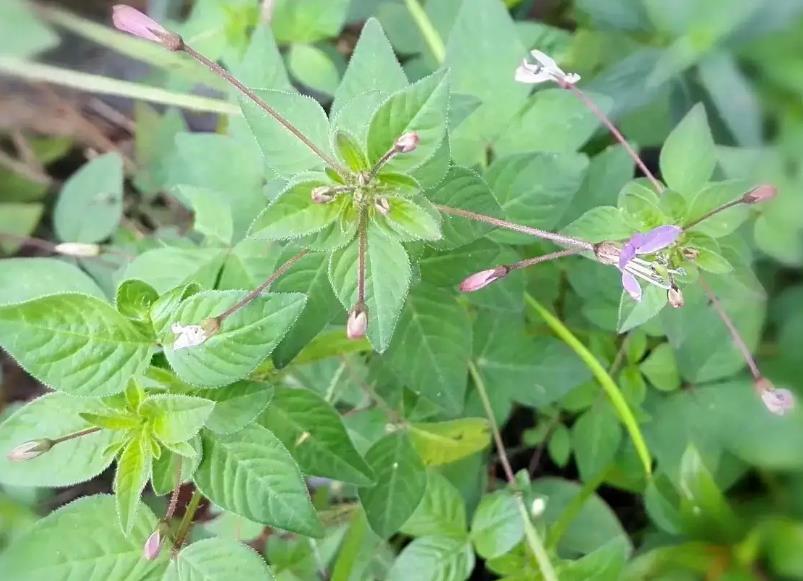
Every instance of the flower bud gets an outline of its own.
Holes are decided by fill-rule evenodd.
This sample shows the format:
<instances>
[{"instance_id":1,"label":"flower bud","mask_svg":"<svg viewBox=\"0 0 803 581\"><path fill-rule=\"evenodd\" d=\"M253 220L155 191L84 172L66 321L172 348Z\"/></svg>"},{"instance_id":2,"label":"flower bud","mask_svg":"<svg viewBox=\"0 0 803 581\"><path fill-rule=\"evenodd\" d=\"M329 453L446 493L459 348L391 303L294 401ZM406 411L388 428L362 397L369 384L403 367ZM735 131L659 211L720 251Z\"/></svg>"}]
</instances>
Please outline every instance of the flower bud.
<instances>
[{"instance_id":1,"label":"flower bud","mask_svg":"<svg viewBox=\"0 0 803 581\"><path fill-rule=\"evenodd\" d=\"M679 287L673 284L667 291L667 298L670 305L674 308L680 308L684 306L684 298L682 292Z\"/></svg>"},{"instance_id":2,"label":"flower bud","mask_svg":"<svg viewBox=\"0 0 803 581\"><path fill-rule=\"evenodd\" d=\"M178 34L168 31L157 22L135 8L125 5L114 5L112 18L115 28L140 38L161 44L170 51L177 51L183 49L183 40Z\"/></svg>"},{"instance_id":3,"label":"flower bud","mask_svg":"<svg viewBox=\"0 0 803 581\"><path fill-rule=\"evenodd\" d=\"M415 132L408 132L399 137L395 143L394 147L398 153L408 153L414 151L417 147L420 141L419 135Z\"/></svg>"},{"instance_id":4,"label":"flower bud","mask_svg":"<svg viewBox=\"0 0 803 581\"><path fill-rule=\"evenodd\" d=\"M768 201L774 198L777 194L777 188L770 184L764 184L754 188L743 195L742 202L748 204L754 204Z\"/></svg>"},{"instance_id":5,"label":"flower bud","mask_svg":"<svg viewBox=\"0 0 803 581\"><path fill-rule=\"evenodd\" d=\"M684 247L682 250L682 254L685 259L693 261L697 259L700 253L699 249L694 248L690 247Z\"/></svg>"},{"instance_id":6,"label":"flower bud","mask_svg":"<svg viewBox=\"0 0 803 581\"><path fill-rule=\"evenodd\" d=\"M156 559L160 553L161 549L161 526L152 532L143 545L143 557L147 560L151 561Z\"/></svg>"},{"instance_id":7,"label":"flower bud","mask_svg":"<svg viewBox=\"0 0 803 581\"><path fill-rule=\"evenodd\" d=\"M351 340L358 340L365 337L367 329L367 315L363 307L358 306L351 311L348 318L346 332L347 338Z\"/></svg>"},{"instance_id":8,"label":"flower bud","mask_svg":"<svg viewBox=\"0 0 803 581\"><path fill-rule=\"evenodd\" d=\"M380 197L375 200L375 207L378 212L384 216L387 216L390 210L390 205L388 199L384 197Z\"/></svg>"},{"instance_id":9,"label":"flower bud","mask_svg":"<svg viewBox=\"0 0 803 581\"><path fill-rule=\"evenodd\" d=\"M336 198L329 186L318 186L311 191L311 198L313 203L320 204L326 204L331 202Z\"/></svg>"},{"instance_id":10,"label":"flower bud","mask_svg":"<svg viewBox=\"0 0 803 581\"><path fill-rule=\"evenodd\" d=\"M790 390L783 388L776 388L767 378L761 377L755 381L755 387L759 394L765 407L772 413L781 416L783 416L794 408L796 404L794 395Z\"/></svg>"},{"instance_id":11,"label":"flower bud","mask_svg":"<svg viewBox=\"0 0 803 581\"><path fill-rule=\"evenodd\" d=\"M53 446L53 441L49 439L39 439L25 442L17 446L7 454L8 461L17 462L30 460L39 456L50 450Z\"/></svg>"},{"instance_id":12,"label":"flower bud","mask_svg":"<svg viewBox=\"0 0 803 581\"><path fill-rule=\"evenodd\" d=\"M95 257L100 255L101 249L99 245L86 243L74 242L66 242L58 244L54 247L55 252L66 256L79 257Z\"/></svg>"},{"instance_id":13,"label":"flower bud","mask_svg":"<svg viewBox=\"0 0 803 581\"><path fill-rule=\"evenodd\" d=\"M540 517L544 512L546 508L546 502L544 498L539 496L535 498L532 502L531 507L531 513L532 517L536 519Z\"/></svg>"},{"instance_id":14,"label":"flower bud","mask_svg":"<svg viewBox=\"0 0 803 581\"><path fill-rule=\"evenodd\" d=\"M460 292L474 292L482 289L496 281L504 277L509 273L509 269L505 266L497 266L499 267L478 272L471 275L461 282L460 287Z\"/></svg>"}]
</instances>

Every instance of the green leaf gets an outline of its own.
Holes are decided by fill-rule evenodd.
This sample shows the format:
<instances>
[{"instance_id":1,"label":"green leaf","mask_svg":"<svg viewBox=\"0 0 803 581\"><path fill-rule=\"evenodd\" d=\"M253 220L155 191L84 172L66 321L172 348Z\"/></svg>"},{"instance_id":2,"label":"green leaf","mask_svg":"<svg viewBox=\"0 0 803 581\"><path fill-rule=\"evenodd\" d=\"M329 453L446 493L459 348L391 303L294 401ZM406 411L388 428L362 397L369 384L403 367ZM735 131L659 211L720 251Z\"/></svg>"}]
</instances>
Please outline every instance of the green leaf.
<instances>
[{"instance_id":1,"label":"green leaf","mask_svg":"<svg viewBox=\"0 0 803 581\"><path fill-rule=\"evenodd\" d=\"M490 442L490 428L487 420L483 418L462 418L448 421L425 423L411 423L410 428L410 437L423 462L428 466L446 464L456 461L486 448Z\"/></svg>"},{"instance_id":2,"label":"green leaf","mask_svg":"<svg viewBox=\"0 0 803 581\"><path fill-rule=\"evenodd\" d=\"M37 203L0 203L0 232L24 238L32 234L41 220L44 210L43 204ZM4 237L0 242L0 249L7 254L15 254L22 245L22 241L17 239Z\"/></svg>"},{"instance_id":3,"label":"green leaf","mask_svg":"<svg viewBox=\"0 0 803 581\"><path fill-rule=\"evenodd\" d=\"M95 495L79 499L49 514L37 522L14 542L0 557L0 568L7 579L31 581L51 581L55 579L80 579L84 581L109 581L113 579L159 579L169 560L169 551L163 551L155 561L142 559L143 544L157 526L157 519L146 505L140 506L128 534L123 534L118 524L114 499L109 495Z\"/></svg>"},{"instance_id":4,"label":"green leaf","mask_svg":"<svg viewBox=\"0 0 803 581\"><path fill-rule=\"evenodd\" d=\"M644 361L639 365L639 369L653 386L663 391L672 391L680 388L680 379L677 364L674 353L671 347L668 343L662 343L653 349Z\"/></svg>"},{"instance_id":5,"label":"green leaf","mask_svg":"<svg viewBox=\"0 0 803 581\"><path fill-rule=\"evenodd\" d=\"M254 421L263 411L267 407L273 396L274 390L271 384L243 380L221 388L195 391L195 395L214 402L214 408L206 420L205 426L212 431L219 434L229 434L239 431Z\"/></svg>"},{"instance_id":6,"label":"green leaf","mask_svg":"<svg viewBox=\"0 0 803 581\"><path fill-rule=\"evenodd\" d=\"M442 143L445 134L448 102L448 85L445 73L441 72L427 77L410 86L399 91L382 104L374 114L369 127L367 141L367 151L370 164L374 164L389 150L393 147L398 138L407 132L417 132L419 139L419 143L415 150L409 153L401 153L395 156L385 165L386 169L393 171L408 171L420 166L433 156Z\"/></svg>"},{"instance_id":7,"label":"green leaf","mask_svg":"<svg viewBox=\"0 0 803 581\"><path fill-rule=\"evenodd\" d=\"M130 430L140 427L140 419L126 412L119 413L112 415L87 412L82 412L78 415L87 422L92 425L100 428L112 430Z\"/></svg>"},{"instance_id":8,"label":"green leaf","mask_svg":"<svg viewBox=\"0 0 803 581\"><path fill-rule=\"evenodd\" d=\"M138 191L147 196L152 196L165 189L169 183L169 169L176 135L188 130L183 116L177 109L168 109L162 114L146 102L138 101L134 103L134 149L137 168L133 178L133 182Z\"/></svg>"},{"instance_id":9,"label":"green leaf","mask_svg":"<svg viewBox=\"0 0 803 581\"><path fill-rule=\"evenodd\" d=\"M88 428L87 422L80 417L81 412L101 413L107 410L100 400L74 397L61 393L49 393L35 399L23 406L4 420L0 427L0 482L7 485L20 486L55 487L70 486L90 479L102 472L113 461L113 456L104 452L116 436L108 431L102 431L61 442L45 454L23 462L11 462L6 455L13 448L27 441L44 438L53 439Z\"/></svg>"},{"instance_id":10,"label":"green leaf","mask_svg":"<svg viewBox=\"0 0 803 581\"><path fill-rule=\"evenodd\" d=\"M348 133L342 130L337 130L334 135L334 146L339 158L344 161L347 167L354 171L364 171L370 169L367 159L358 142Z\"/></svg>"},{"instance_id":11,"label":"green leaf","mask_svg":"<svg viewBox=\"0 0 803 581\"><path fill-rule=\"evenodd\" d=\"M411 276L410 262L404 247L397 241L386 237L375 228L369 226L367 234L367 250L365 258L365 299L368 315L368 337L375 350L381 353L388 348L409 288ZM333 289L344 307L349 310L356 304L357 298L358 262L358 242L356 239L344 249L332 253L329 266L329 276Z\"/></svg>"},{"instance_id":12,"label":"green leaf","mask_svg":"<svg viewBox=\"0 0 803 581\"><path fill-rule=\"evenodd\" d=\"M494 558L505 554L521 541L524 535L524 526L513 496L508 490L501 490L483 496L474 514L471 525L471 539L475 549L479 555L486 559Z\"/></svg>"},{"instance_id":13,"label":"green leaf","mask_svg":"<svg viewBox=\"0 0 803 581\"><path fill-rule=\"evenodd\" d=\"M148 284L158 291L160 295L180 285L195 282L206 288L213 287L225 257L225 252L218 248L189 248L165 247L146 251L136 257L126 268L121 279L138 279Z\"/></svg>"},{"instance_id":14,"label":"green leaf","mask_svg":"<svg viewBox=\"0 0 803 581\"><path fill-rule=\"evenodd\" d=\"M741 180L730 180L723 182L713 183L704 188L691 198L688 211L684 222L689 223L703 217L707 213L726 203L736 200L748 189L746 181ZM749 208L743 205L738 205L704 220L689 230L697 232L716 238L724 237L734 232L750 215Z\"/></svg>"},{"instance_id":15,"label":"green leaf","mask_svg":"<svg viewBox=\"0 0 803 581\"><path fill-rule=\"evenodd\" d=\"M568 153L533 153L515 155L495 160L486 174L486 178L504 212L505 216L511 221L533 227L551 229L556 225L571 203L573 197L582 185L584 176L589 164L588 158L584 154ZM494 239L515 243L530 243L533 237L504 232L494 234Z\"/></svg>"},{"instance_id":16,"label":"green leaf","mask_svg":"<svg viewBox=\"0 0 803 581\"><path fill-rule=\"evenodd\" d=\"M136 514L140 504L140 496L150 476L151 470L151 460L150 443L145 436L138 434L128 441L118 459L114 483L114 489L119 520L122 529L125 534L130 534L136 521Z\"/></svg>"},{"instance_id":17,"label":"green leaf","mask_svg":"<svg viewBox=\"0 0 803 581\"><path fill-rule=\"evenodd\" d=\"M465 539L437 536L417 538L404 547L388 573L387 580L392 581L402 581L414 578L423 581L443 581L468 579L475 564L475 558L470 544Z\"/></svg>"},{"instance_id":18,"label":"green leaf","mask_svg":"<svg viewBox=\"0 0 803 581\"><path fill-rule=\"evenodd\" d=\"M620 299L619 316L617 328L619 333L624 333L649 321L659 314L667 303L667 290L645 283L643 289L643 295L640 301L636 302L629 294L623 291Z\"/></svg>"},{"instance_id":19,"label":"green leaf","mask_svg":"<svg viewBox=\"0 0 803 581\"><path fill-rule=\"evenodd\" d=\"M130 378L148 365L152 349L150 342L136 327L105 302L89 296L76 294L61 294L34 299L18 305L0 307L0 344L30 373L45 384L58 390L84 396L97 396L113 394L124 390Z\"/></svg>"},{"instance_id":20,"label":"green leaf","mask_svg":"<svg viewBox=\"0 0 803 581\"><path fill-rule=\"evenodd\" d=\"M0 54L6 56L23 57L32 56L38 53L54 47L59 43L59 36L45 25L28 3L21 0L10 0L0 5Z\"/></svg>"},{"instance_id":21,"label":"green leaf","mask_svg":"<svg viewBox=\"0 0 803 581\"><path fill-rule=\"evenodd\" d=\"M150 310L150 317L154 331L158 337L169 331L170 322L182 301L194 294L200 291L200 286L196 283L191 283L186 285L178 286L161 295L157 301L155 301Z\"/></svg>"},{"instance_id":22,"label":"green leaf","mask_svg":"<svg viewBox=\"0 0 803 581\"><path fill-rule=\"evenodd\" d=\"M307 304L295 324L275 349L272 356L275 365L280 368L288 364L336 315L339 310L339 302L332 289L328 276L329 257L323 253L310 253L301 258L291 269L272 285L274 292L297 292L307 296ZM295 253L295 249L288 248L279 258L280 263L289 258Z\"/></svg>"},{"instance_id":23,"label":"green leaf","mask_svg":"<svg viewBox=\"0 0 803 581\"><path fill-rule=\"evenodd\" d=\"M617 539L615 539L592 552L575 561L569 562L558 571L561 581L585 581L592 578L598 581L616 581L621 579L629 550L629 546Z\"/></svg>"},{"instance_id":24,"label":"green leaf","mask_svg":"<svg viewBox=\"0 0 803 581\"><path fill-rule=\"evenodd\" d=\"M193 455L186 456L164 449L158 459L153 460L152 466L151 487L155 495L160 496L166 495L172 492L178 484L188 481L194 474L202 458L200 436L191 440L189 445ZM181 471L180 480L178 483L176 478L180 463Z\"/></svg>"},{"instance_id":25,"label":"green leaf","mask_svg":"<svg viewBox=\"0 0 803 581\"><path fill-rule=\"evenodd\" d=\"M716 153L704 106L698 103L674 129L667 138L661 151L660 158L661 173L668 186L686 196L691 196L703 187L711 176L716 165Z\"/></svg>"},{"instance_id":26,"label":"green leaf","mask_svg":"<svg viewBox=\"0 0 803 581\"><path fill-rule=\"evenodd\" d=\"M424 396L450 412L459 412L463 407L469 358L472 350L472 340L471 323L467 312L449 292L421 284L409 297L398 323L395 336L387 355L389 363L408 387Z\"/></svg>"},{"instance_id":27,"label":"green leaf","mask_svg":"<svg viewBox=\"0 0 803 581\"><path fill-rule=\"evenodd\" d=\"M596 404L590 408L581 415L572 427L572 445L580 476L584 482L590 482L595 478L612 463L618 451L622 435L620 426L615 415L607 405Z\"/></svg>"},{"instance_id":28,"label":"green leaf","mask_svg":"<svg viewBox=\"0 0 803 581\"><path fill-rule=\"evenodd\" d=\"M183 185L178 187L178 191L181 197L186 198L191 203L194 214L194 229L208 238L227 244L232 242L234 228L231 207L223 192L201 187Z\"/></svg>"},{"instance_id":29,"label":"green leaf","mask_svg":"<svg viewBox=\"0 0 803 581\"><path fill-rule=\"evenodd\" d=\"M331 478L361 486L371 485L374 481L373 473L354 447L336 410L316 393L306 389L277 388L271 404L258 421L274 433L291 453L305 474Z\"/></svg>"},{"instance_id":30,"label":"green leaf","mask_svg":"<svg viewBox=\"0 0 803 581\"><path fill-rule=\"evenodd\" d=\"M223 508L257 522L309 536L318 537L322 532L321 524L311 503L304 480L293 458L279 440L268 430L258 425L251 425L236 433L224 437L206 432L202 433L204 457L195 475L195 483L204 495Z\"/></svg>"},{"instance_id":31,"label":"green leaf","mask_svg":"<svg viewBox=\"0 0 803 581\"><path fill-rule=\"evenodd\" d=\"M148 319L152 305L158 300L159 296L156 290L148 284L136 279L130 279L122 282L115 292L115 306L120 314L130 319L146 321Z\"/></svg>"},{"instance_id":32,"label":"green leaf","mask_svg":"<svg viewBox=\"0 0 803 581\"><path fill-rule=\"evenodd\" d=\"M301 42L311 43L326 38L337 36L344 22L349 4L347 0L277 0L271 24L277 39L280 43Z\"/></svg>"},{"instance_id":33,"label":"green leaf","mask_svg":"<svg viewBox=\"0 0 803 581\"><path fill-rule=\"evenodd\" d=\"M116 228L122 215L123 177L123 165L121 156L116 153L109 153L98 157L87 163L67 180L57 199L53 217L55 230L58 238L65 241L93 243L98 242L110 236Z\"/></svg>"},{"instance_id":34,"label":"green leaf","mask_svg":"<svg viewBox=\"0 0 803 581\"><path fill-rule=\"evenodd\" d=\"M405 534L417 537L432 536L448 536L458 538L463 538L467 537L465 503L459 492L449 480L439 473L432 470L428 472L427 488L423 498L413 514L404 525L401 530Z\"/></svg>"},{"instance_id":35,"label":"green leaf","mask_svg":"<svg viewBox=\"0 0 803 581\"><path fill-rule=\"evenodd\" d=\"M564 424L558 424L549 439L547 446L547 450L551 459L560 467L565 467L571 454L571 444L570 433Z\"/></svg>"},{"instance_id":36,"label":"green leaf","mask_svg":"<svg viewBox=\"0 0 803 581\"><path fill-rule=\"evenodd\" d=\"M507 128L494 144L495 153L501 157L515 154L535 151L552 152L571 152L576 151L591 138L600 123L595 115L574 95L569 91L555 88L537 91L530 99L527 107ZM606 95L586 94L604 111L610 111L611 100Z\"/></svg>"},{"instance_id":37,"label":"green leaf","mask_svg":"<svg viewBox=\"0 0 803 581\"><path fill-rule=\"evenodd\" d=\"M250 39L250 43L241 62L234 70L236 77L247 86L285 91L292 91L293 87L288 79L283 60L275 41L270 25L256 26Z\"/></svg>"},{"instance_id":38,"label":"green leaf","mask_svg":"<svg viewBox=\"0 0 803 581\"><path fill-rule=\"evenodd\" d=\"M199 397L170 394L155 394L146 398L139 407L139 411L142 416L150 419L153 433L160 441L166 444L170 444L187 441L196 435L205 424L215 406L215 402Z\"/></svg>"},{"instance_id":39,"label":"green leaf","mask_svg":"<svg viewBox=\"0 0 803 581\"><path fill-rule=\"evenodd\" d=\"M36 258L7 258L0 261L0 304L17 303L55 293L66 292L78 293L104 299L103 292L91 278L78 268L70 263L52 258L40 257Z\"/></svg>"},{"instance_id":40,"label":"green leaf","mask_svg":"<svg viewBox=\"0 0 803 581\"><path fill-rule=\"evenodd\" d=\"M291 176L302 171L321 167L323 162L306 144L301 141L285 127L249 99L241 96L240 103L244 115L263 153L267 165L280 175ZM258 90L254 92L323 151L329 154L329 124L326 114L319 104L312 98L294 93L268 90Z\"/></svg>"},{"instance_id":41,"label":"green leaf","mask_svg":"<svg viewBox=\"0 0 803 581\"><path fill-rule=\"evenodd\" d=\"M316 91L332 96L340 83L340 73L328 54L317 47L305 44L293 44L287 55L287 63L289 71L298 82Z\"/></svg>"},{"instance_id":42,"label":"green leaf","mask_svg":"<svg viewBox=\"0 0 803 581\"><path fill-rule=\"evenodd\" d=\"M611 240L628 239L633 232L633 228L627 222L622 211L618 208L611 206L600 206L589 210L564 228L561 233L595 243Z\"/></svg>"},{"instance_id":43,"label":"green leaf","mask_svg":"<svg viewBox=\"0 0 803 581\"><path fill-rule=\"evenodd\" d=\"M374 220L380 227L388 228L405 241L425 240L432 241L441 239L440 221L440 214L422 197L416 201L399 197L387 197L389 209L386 215L375 213Z\"/></svg>"},{"instance_id":44,"label":"green leaf","mask_svg":"<svg viewBox=\"0 0 803 581\"><path fill-rule=\"evenodd\" d=\"M390 93L397 91L407 86L407 79L378 21L370 17L364 25L341 82L336 91L331 114L336 115L345 103L358 95L371 92Z\"/></svg>"},{"instance_id":45,"label":"green leaf","mask_svg":"<svg viewBox=\"0 0 803 581\"><path fill-rule=\"evenodd\" d=\"M249 236L269 240L282 240L299 237L320 231L336 220L346 200L344 196L324 205L312 202L311 193L314 188L325 185L333 185L322 179L304 179L290 184L271 204L256 217L249 231Z\"/></svg>"},{"instance_id":46,"label":"green leaf","mask_svg":"<svg viewBox=\"0 0 803 581\"><path fill-rule=\"evenodd\" d=\"M172 368L182 380L199 387L219 387L246 377L261 362L269 355L296 320L304 307L307 298L302 295L293 293L281 294L263 294L224 320L220 329L201 345L178 350L172 349L173 338L171 332L162 337L164 352ZM205 291L193 295L183 301L175 313L171 322L185 325L198 324L211 317L215 317L234 305L246 295L246 291Z\"/></svg>"},{"instance_id":47,"label":"green leaf","mask_svg":"<svg viewBox=\"0 0 803 581\"><path fill-rule=\"evenodd\" d=\"M490 188L482 178L471 170L454 166L449 171L441 184L433 191L429 195L430 200L435 204L457 208L495 217L503 217L503 212ZM442 248L455 248L472 242L494 229L490 225L460 217L444 214L442 225L443 240L435 246Z\"/></svg>"},{"instance_id":48,"label":"green leaf","mask_svg":"<svg viewBox=\"0 0 803 581\"><path fill-rule=\"evenodd\" d=\"M275 578L264 560L251 548L241 543L221 538L211 538L198 541L182 549L170 563L162 581L210 581L228 579L273 581Z\"/></svg>"},{"instance_id":49,"label":"green leaf","mask_svg":"<svg viewBox=\"0 0 803 581\"><path fill-rule=\"evenodd\" d=\"M424 494L427 483L427 476L424 465L412 445L408 436L402 432L394 432L383 437L370 448L365 458L374 473L376 482L375 486L359 488L359 497L371 527L380 537L387 538L402 527L414 512Z\"/></svg>"}]
</instances>

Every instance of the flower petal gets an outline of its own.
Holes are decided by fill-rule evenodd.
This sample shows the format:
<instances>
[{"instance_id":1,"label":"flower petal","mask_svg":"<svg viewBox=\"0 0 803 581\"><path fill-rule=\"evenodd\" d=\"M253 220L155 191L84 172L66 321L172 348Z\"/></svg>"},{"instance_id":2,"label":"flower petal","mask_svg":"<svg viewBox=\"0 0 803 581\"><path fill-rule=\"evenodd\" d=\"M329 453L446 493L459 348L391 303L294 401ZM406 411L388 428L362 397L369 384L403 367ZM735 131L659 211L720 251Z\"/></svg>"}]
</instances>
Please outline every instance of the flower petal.
<instances>
[{"instance_id":1,"label":"flower petal","mask_svg":"<svg viewBox=\"0 0 803 581\"><path fill-rule=\"evenodd\" d=\"M674 225L665 225L653 229L645 233L641 233L633 236L630 241L635 245L637 254L650 254L667 247L675 242L682 232L682 228Z\"/></svg>"},{"instance_id":2,"label":"flower petal","mask_svg":"<svg viewBox=\"0 0 803 581\"><path fill-rule=\"evenodd\" d=\"M558 66L555 60L546 54L538 50L535 49L530 51L531 56L541 65L545 68L553 72L558 72L562 76L566 76L563 72Z\"/></svg>"},{"instance_id":3,"label":"flower petal","mask_svg":"<svg viewBox=\"0 0 803 581\"><path fill-rule=\"evenodd\" d=\"M624 245L620 252L619 259L619 269L624 269L628 262L633 259L636 253L636 248L631 241Z\"/></svg>"},{"instance_id":4,"label":"flower petal","mask_svg":"<svg viewBox=\"0 0 803 581\"><path fill-rule=\"evenodd\" d=\"M793 394L790 390L783 388L774 388L765 390L761 392L761 398L766 408L771 412L777 415L784 415L794 408L795 404L795 398Z\"/></svg>"},{"instance_id":5,"label":"flower petal","mask_svg":"<svg viewBox=\"0 0 803 581\"><path fill-rule=\"evenodd\" d=\"M536 84L551 81L553 78L550 73L542 69L538 72L534 72L535 67L533 67L525 62L520 65L516 70L514 79L518 82L530 84Z\"/></svg>"},{"instance_id":6,"label":"flower petal","mask_svg":"<svg viewBox=\"0 0 803 581\"><path fill-rule=\"evenodd\" d=\"M624 289L635 301L640 302L642 295L642 290L640 285L634 275L626 271L622 271L622 285Z\"/></svg>"},{"instance_id":7,"label":"flower petal","mask_svg":"<svg viewBox=\"0 0 803 581\"><path fill-rule=\"evenodd\" d=\"M169 34L168 31L157 22L138 10L130 6L124 5L115 5L113 8L113 25L120 30L141 38L155 42L161 42L160 34L163 35Z\"/></svg>"}]
</instances>

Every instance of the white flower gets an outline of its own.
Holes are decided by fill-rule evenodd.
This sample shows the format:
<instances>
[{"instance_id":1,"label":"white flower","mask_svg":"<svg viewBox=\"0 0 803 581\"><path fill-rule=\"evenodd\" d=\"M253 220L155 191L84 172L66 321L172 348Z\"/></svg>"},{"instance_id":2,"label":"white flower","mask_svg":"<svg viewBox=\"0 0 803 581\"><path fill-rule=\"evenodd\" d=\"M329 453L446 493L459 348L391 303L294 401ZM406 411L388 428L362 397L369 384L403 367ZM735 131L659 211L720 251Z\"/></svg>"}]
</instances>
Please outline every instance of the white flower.
<instances>
[{"instance_id":1,"label":"white flower","mask_svg":"<svg viewBox=\"0 0 803 581\"><path fill-rule=\"evenodd\" d=\"M174 350L193 347L203 344L208 338L207 333L201 325L189 325L185 326L175 322L171 327L171 330L176 336L173 346Z\"/></svg>"},{"instance_id":2,"label":"white flower","mask_svg":"<svg viewBox=\"0 0 803 581\"><path fill-rule=\"evenodd\" d=\"M573 73L567 73L563 71L551 57L540 51L533 49L530 53L536 63L531 63L524 59L521 64L516 70L515 77L516 81L529 84L536 84L551 81L555 82L561 86L574 85L581 79L580 75Z\"/></svg>"}]
</instances>

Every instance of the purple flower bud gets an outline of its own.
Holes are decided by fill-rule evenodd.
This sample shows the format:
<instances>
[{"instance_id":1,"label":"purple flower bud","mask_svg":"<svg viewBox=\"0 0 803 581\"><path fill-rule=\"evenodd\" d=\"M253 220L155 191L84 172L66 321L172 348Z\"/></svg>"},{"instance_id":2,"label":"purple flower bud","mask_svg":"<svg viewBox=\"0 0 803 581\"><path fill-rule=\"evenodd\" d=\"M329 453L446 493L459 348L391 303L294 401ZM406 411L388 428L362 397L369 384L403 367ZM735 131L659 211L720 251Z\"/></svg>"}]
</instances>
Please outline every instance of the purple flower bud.
<instances>
[{"instance_id":1,"label":"purple flower bud","mask_svg":"<svg viewBox=\"0 0 803 581\"><path fill-rule=\"evenodd\" d=\"M460 287L460 291L466 293L478 291L498 280L505 277L509 272L508 268L504 266L497 266L499 267L478 272L471 275L461 282Z\"/></svg>"},{"instance_id":2,"label":"purple flower bud","mask_svg":"<svg viewBox=\"0 0 803 581\"><path fill-rule=\"evenodd\" d=\"M777 194L777 188L770 184L764 184L754 188L743 195L742 200L743 203L750 204L760 203L768 201L774 198Z\"/></svg>"},{"instance_id":3,"label":"purple flower bud","mask_svg":"<svg viewBox=\"0 0 803 581\"><path fill-rule=\"evenodd\" d=\"M776 388L768 379L761 377L755 381L755 387L759 394L765 407L772 413L781 416L785 415L795 407L796 403L794 394L790 390L783 388Z\"/></svg>"},{"instance_id":4,"label":"purple flower bud","mask_svg":"<svg viewBox=\"0 0 803 581\"><path fill-rule=\"evenodd\" d=\"M408 153L414 151L418 146L420 139L416 132L408 132L399 137L395 143L394 148L400 153Z\"/></svg>"},{"instance_id":5,"label":"purple flower bud","mask_svg":"<svg viewBox=\"0 0 803 581\"><path fill-rule=\"evenodd\" d=\"M50 450L53 446L53 441L49 439L40 439L25 442L17 446L7 454L7 459L13 462L18 462L30 460L39 456Z\"/></svg>"},{"instance_id":6,"label":"purple flower bud","mask_svg":"<svg viewBox=\"0 0 803 581\"><path fill-rule=\"evenodd\" d=\"M119 4L114 6L112 18L114 26L118 29L140 38L161 44L170 50L177 51L183 47L183 42L180 36L167 30L157 22L138 10L130 6Z\"/></svg>"},{"instance_id":7,"label":"purple flower bud","mask_svg":"<svg viewBox=\"0 0 803 581\"><path fill-rule=\"evenodd\" d=\"M147 539L143 546L143 557L147 560L151 561L156 559L160 553L161 549L161 532L159 527L156 528Z\"/></svg>"},{"instance_id":8,"label":"purple flower bud","mask_svg":"<svg viewBox=\"0 0 803 581\"><path fill-rule=\"evenodd\" d=\"M319 204L325 204L329 203L335 199L335 197L332 192L330 186L318 186L311 191L311 198L314 203Z\"/></svg>"},{"instance_id":9,"label":"purple flower bud","mask_svg":"<svg viewBox=\"0 0 803 581\"><path fill-rule=\"evenodd\" d=\"M667 291L667 298L670 305L674 308L680 308L684 306L684 298L682 292L678 286L672 285Z\"/></svg>"},{"instance_id":10,"label":"purple flower bud","mask_svg":"<svg viewBox=\"0 0 803 581\"><path fill-rule=\"evenodd\" d=\"M378 212L384 216L387 216L390 210L390 205L388 199L384 197L380 197L375 200L375 207Z\"/></svg>"},{"instance_id":11,"label":"purple flower bud","mask_svg":"<svg viewBox=\"0 0 803 581\"><path fill-rule=\"evenodd\" d=\"M367 329L367 315L364 309L358 306L351 311L348 318L346 332L347 338L351 340L358 340L365 337Z\"/></svg>"}]
</instances>

